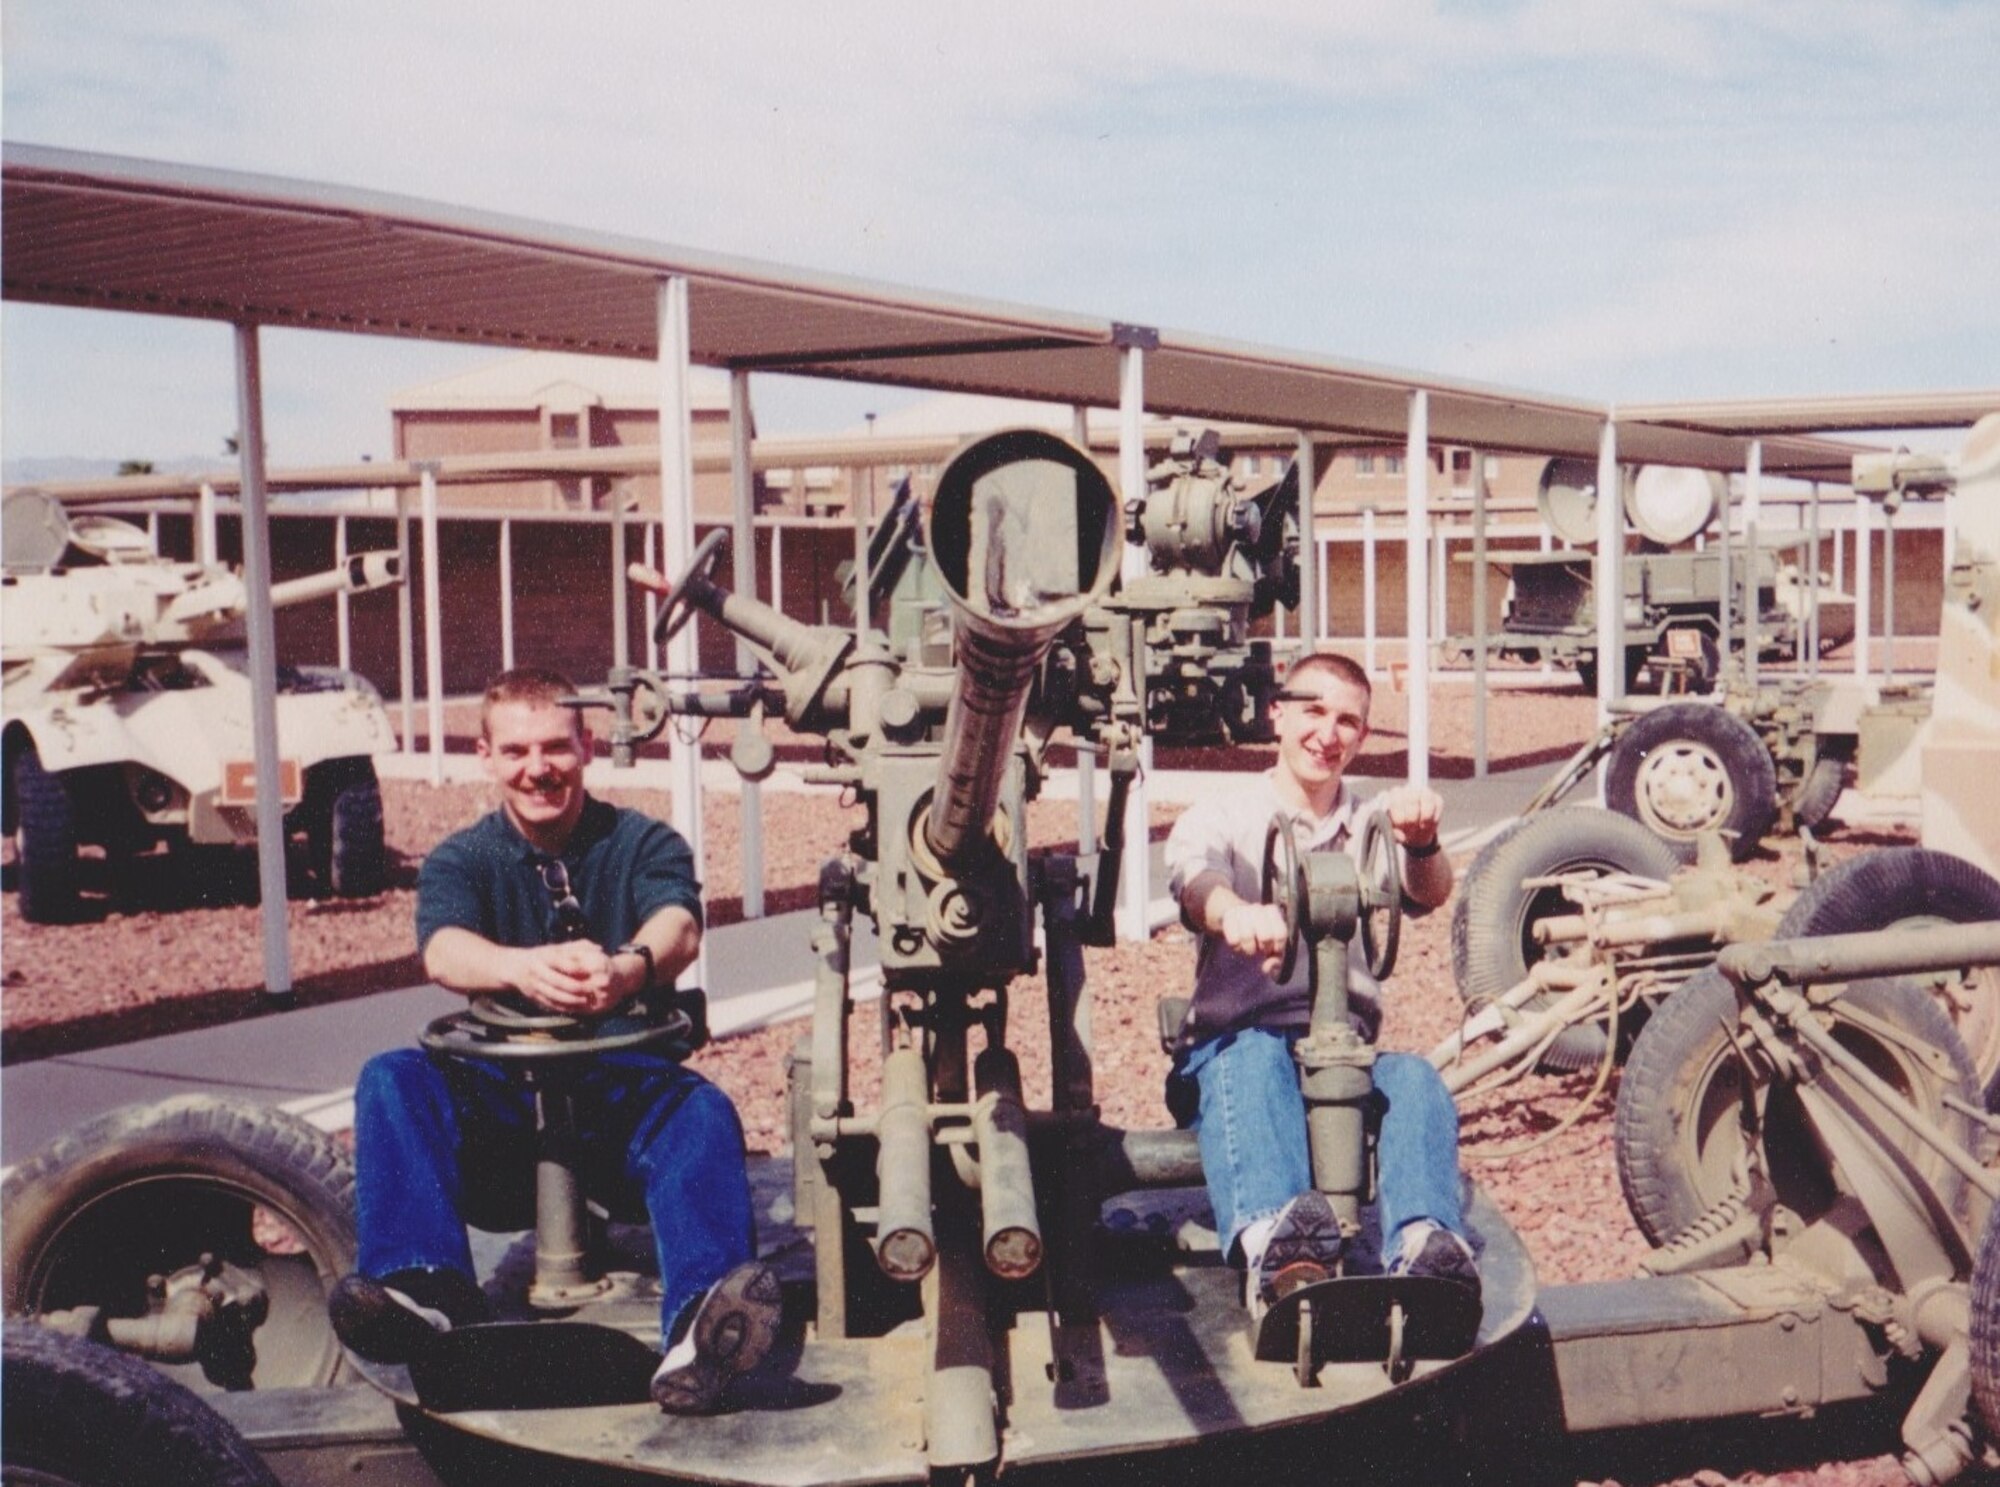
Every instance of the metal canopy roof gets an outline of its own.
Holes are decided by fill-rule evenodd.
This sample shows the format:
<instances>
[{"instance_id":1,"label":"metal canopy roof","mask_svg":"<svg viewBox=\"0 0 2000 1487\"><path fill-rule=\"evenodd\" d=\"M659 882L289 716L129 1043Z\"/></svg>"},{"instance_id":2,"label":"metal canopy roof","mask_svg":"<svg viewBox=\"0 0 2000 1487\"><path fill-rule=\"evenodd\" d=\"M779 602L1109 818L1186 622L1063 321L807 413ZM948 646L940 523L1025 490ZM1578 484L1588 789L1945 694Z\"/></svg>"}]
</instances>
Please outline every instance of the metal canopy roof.
<instances>
[{"instance_id":1,"label":"metal canopy roof","mask_svg":"<svg viewBox=\"0 0 2000 1487\"><path fill-rule=\"evenodd\" d=\"M1427 389L1430 439L1494 450L1595 456L1606 406L1052 311L885 285L349 188L8 143L0 205L0 276L7 299L269 325L651 358L657 354L657 284L668 275L687 278L693 359L707 364L1103 406L1117 405L1121 346L1144 345L1146 408L1170 416L1282 424L1379 443L1404 439L1410 391ZM1618 415L1621 460L1742 468L1750 436L1763 432L1765 471L1845 480L1855 445L1805 436L1816 427L1881 427L1818 419L1803 405L1673 405ZM1906 399L1901 427L1925 421L1930 399ZM1775 409L1768 417L1728 416L1730 406Z\"/></svg>"}]
</instances>

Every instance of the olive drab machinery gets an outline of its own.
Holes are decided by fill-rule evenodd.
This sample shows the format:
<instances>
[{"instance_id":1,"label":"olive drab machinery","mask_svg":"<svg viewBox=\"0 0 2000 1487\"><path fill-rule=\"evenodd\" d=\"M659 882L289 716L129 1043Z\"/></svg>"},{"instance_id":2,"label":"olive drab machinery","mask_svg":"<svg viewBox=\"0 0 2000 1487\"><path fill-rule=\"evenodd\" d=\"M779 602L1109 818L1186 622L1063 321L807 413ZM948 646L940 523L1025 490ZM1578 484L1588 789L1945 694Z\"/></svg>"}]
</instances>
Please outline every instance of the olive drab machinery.
<instances>
[{"instance_id":1,"label":"olive drab machinery","mask_svg":"<svg viewBox=\"0 0 2000 1487\"><path fill-rule=\"evenodd\" d=\"M247 599L241 576L227 567L165 560L143 527L104 515L69 516L51 496L30 489L8 495L5 508L4 651L6 830L20 834L20 910L30 922L66 920L79 911L78 847L102 844L114 865L162 840L171 846L246 845L255 841L250 702L243 620ZM288 828L304 834L313 875L322 891L350 897L378 892L384 879L381 806L372 757L396 747L390 720L373 685L352 672L317 666L280 666L276 707ZM272 585L272 603L279 608L401 582L397 553L356 553L336 569Z\"/></svg>"}]
</instances>

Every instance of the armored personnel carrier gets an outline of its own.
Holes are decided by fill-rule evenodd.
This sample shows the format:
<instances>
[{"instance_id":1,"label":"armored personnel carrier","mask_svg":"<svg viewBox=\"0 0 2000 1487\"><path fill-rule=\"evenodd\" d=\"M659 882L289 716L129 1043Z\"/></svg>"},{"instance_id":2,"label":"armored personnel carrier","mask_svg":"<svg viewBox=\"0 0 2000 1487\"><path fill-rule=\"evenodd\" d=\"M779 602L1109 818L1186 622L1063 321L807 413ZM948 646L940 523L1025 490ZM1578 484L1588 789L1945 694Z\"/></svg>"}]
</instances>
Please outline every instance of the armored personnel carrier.
<instances>
[{"instance_id":1,"label":"armored personnel carrier","mask_svg":"<svg viewBox=\"0 0 2000 1487\"><path fill-rule=\"evenodd\" d=\"M4 502L4 587L0 587L0 663L4 663L4 829L16 837L19 908L29 923L62 922L84 912L81 848L101 846L113 870L163 842L171 849L255 844L255 793L242 577L228 568L164 559L143 527L108 515L70 515L44 492L21 491ZM393 728L374 685L351 672L323 666L279 666L277 714L287 831L304 839L304 880L319 892L354 898L380 891L384 864L382 811L372 756L394 747ZM280 607L401 581L395 552L356 554L334 570L273 585L272 602Z\"/></svg>"}]
</instances>

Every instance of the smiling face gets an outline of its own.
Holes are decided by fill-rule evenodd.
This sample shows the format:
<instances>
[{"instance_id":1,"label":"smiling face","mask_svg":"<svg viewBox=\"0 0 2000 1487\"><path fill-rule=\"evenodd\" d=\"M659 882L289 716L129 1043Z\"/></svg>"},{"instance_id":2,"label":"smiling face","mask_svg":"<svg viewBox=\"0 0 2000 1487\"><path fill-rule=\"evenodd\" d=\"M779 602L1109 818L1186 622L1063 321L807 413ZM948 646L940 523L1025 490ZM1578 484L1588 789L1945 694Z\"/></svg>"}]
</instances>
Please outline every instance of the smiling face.
<instances>
[{"instance_id":1,"label":"smiling face","mask_svg":"<svg viewBox=\"0 0 2000 1487\"><path fill-rule=\"evenodd\" d=\"M1314 667L1301 670L1288 680L1272 708L1278 746L1280 780L1292 783L1305 803L1322 813L1330 807L1346 767L1358 755L1368 734L1369 689L1332 671Z\"/></svg>"},{"instance_id":2,"label":"smiling face","mask_svg":"<svg viewBox=\"0 0 2000 1487\"><path fill-rule=\"evenodd\" d=\"M580 816L585 802L583 774L591 752L590 738L573 709L542 700L502 700L487 705L484 734L476 748L488 776L500 787L503 808L523 837L544 850L560 850Z\"/></svg>"}]
</instances>

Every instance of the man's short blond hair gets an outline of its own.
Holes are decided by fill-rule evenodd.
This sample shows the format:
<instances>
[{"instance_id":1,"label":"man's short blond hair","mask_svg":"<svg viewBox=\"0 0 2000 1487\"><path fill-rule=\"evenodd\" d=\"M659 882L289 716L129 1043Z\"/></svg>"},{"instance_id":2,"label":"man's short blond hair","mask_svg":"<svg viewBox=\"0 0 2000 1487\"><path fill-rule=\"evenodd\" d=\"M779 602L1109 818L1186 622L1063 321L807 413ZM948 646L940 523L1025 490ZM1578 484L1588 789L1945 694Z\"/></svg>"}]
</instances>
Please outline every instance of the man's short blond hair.
<instances>
[{"instance_id":1,"label":"man's short blond hair","mask_svg":"<svg viewBox=\"0 0 2000 1487\"><path fill-rule=\"evenodd\" d=\"M1293 661L1286 674L1285 683L1286 688L1303 676L1316 673L1325 674L1346 682L1357 688L1372 702L1372 683L1365 668L1351 657L1343 653L1331 651L1312 651L1303 654Z\"/></svg>"},{"instance_id":2,"label":"man's short blond hair","mask_svg":"<svg viewBox=\"0 0 2000 1487\"><path fill-rule=\"evenodd\" d=\"M535 666L521 666L502 672L490 682L483 695L480 715L482 737L490 738L490 714L496 706L508 703L524 703L536 706L559 706L564 699L575 694L575 686L567 676L551 668ZM579 736L584 732L581 714L572 711L573 727Z\"/></svg>"}]
</instances>

